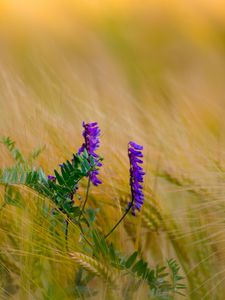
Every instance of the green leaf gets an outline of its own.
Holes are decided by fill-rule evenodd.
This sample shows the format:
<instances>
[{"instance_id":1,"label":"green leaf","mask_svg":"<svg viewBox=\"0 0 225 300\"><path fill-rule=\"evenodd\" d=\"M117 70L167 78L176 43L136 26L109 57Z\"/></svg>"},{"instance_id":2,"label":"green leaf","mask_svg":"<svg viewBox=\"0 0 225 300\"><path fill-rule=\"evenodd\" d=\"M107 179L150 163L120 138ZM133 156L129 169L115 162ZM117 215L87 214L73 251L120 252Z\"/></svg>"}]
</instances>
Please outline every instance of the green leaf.
<instances>
[{"instance_id":1,"label":"green leaf","mask_svg":"<svg viewBox=\"0 0 225 300\"><path fill-rule=\"evenodd\" d=\"M146 264L141 258L134 266L132 269L132 270L135 274L136 272L138 276L145 274L147 266L147 262Z\"/></svg>"},{"instance_id":2,"label":"green leaf","mask_svg":"<svg viewBox=\"0 0 225 300\"><path fill-rule=\"evenodd\" d=\"M58 170L54 170L55 175L57 180L60 185L63 185L65 182L63 178L57 171Z\"/></svg>"},{"instance_id":3,"label":"green leaf","mask_svg":"<svg viewBox=\"0 0 225 300\"><path fill-rule=\"evenodd\" d=\"M84 159L83 162L87 173L91 168L90 167L90 165L87 159Z\"/></svg>"},{"instance_id":4,"label":"green leaf","mask_svg":"<svg viewBox=\"0 0 225 300\"><path fill-rule=\"evenodd\" d=\"M95 160L93 156L90 156L89 159L90 159L90 163L91 167L94 167L95 165Z\"/></svg>"},{"instance_id":5,"label":"green leaf","mask_svg":"<svg viewBox=\"0 0 225 300\"><path fill-rule=\"evenodd\" d=\"M138 253L136 250L127 260L125 264L125 265L126 268L130 268L133 264L135 261L137 257Z\"/></svg>"},{"instance_id":6,"label":"green leaf","mask_svg":"<svg viewBox=\"0 0 225 300\"><path fill-rule=\"evenodd\" d=\"M87 151L85 147L83 153L83 158L87 158L86 159L90 156L89 155Z\"/></svg>"}]
</instances>

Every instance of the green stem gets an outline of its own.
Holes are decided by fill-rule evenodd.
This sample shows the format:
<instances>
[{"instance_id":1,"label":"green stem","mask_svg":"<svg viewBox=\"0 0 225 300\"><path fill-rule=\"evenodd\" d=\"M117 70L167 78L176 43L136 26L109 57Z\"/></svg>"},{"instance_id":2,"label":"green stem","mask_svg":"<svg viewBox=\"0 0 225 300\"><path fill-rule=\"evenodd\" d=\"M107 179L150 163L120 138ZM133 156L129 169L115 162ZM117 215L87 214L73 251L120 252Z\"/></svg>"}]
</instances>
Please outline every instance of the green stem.
<instances>
[{"instance_id":1,"label":"green stem","mask_svg":"<svg viewBox=\"0 0 225 300\"><path fill-rule=\"evenodd\" d=\"M122 221L126 216L130 210L133 204L133 198L131 202L129 205L129 206L125 212L119 220L110 231L106 234L104 238L106 239L116 228Z\"/></svg>"},{"instance_id":2,"label":"green stem","mask_svg":"<svg viewBox=\"0 0 225 300\"><path fill-rule=\"evenodd\" d=\"M90 174L88 178L88 183L86 193L85 200L82 207L81 212L79 216L79 221L81 217L81 215L82 215L86 205L88 198L90 186L91 181L90 180Z\"/></svg>"},{"instance_id":3,"label":"green stem","mask_svg":"<svg viewBox=\"0 0 225 300\"><path fill-rule=\"evenodd\" d=\"M66 248L66 249L68 253L68 234L69 220L67 216L66 223L65 234Z\"/></svg>"}]
</instances>

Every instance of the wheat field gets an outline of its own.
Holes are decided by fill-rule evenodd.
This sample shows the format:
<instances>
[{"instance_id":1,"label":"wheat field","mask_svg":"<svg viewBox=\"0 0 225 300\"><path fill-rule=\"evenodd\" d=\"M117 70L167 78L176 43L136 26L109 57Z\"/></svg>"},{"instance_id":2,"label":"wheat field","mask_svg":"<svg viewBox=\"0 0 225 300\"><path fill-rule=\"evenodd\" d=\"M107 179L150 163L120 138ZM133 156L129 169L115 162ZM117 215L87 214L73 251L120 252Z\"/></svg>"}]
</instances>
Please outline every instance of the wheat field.
<instances>
[{"instance_id":1,"label":"wheat field","mask_svg":"<svg viewBox=\"0 0 225 300\"><path fill-rule=\"evenodd\" d=\"M146 173L144 184L145 201L142 212L135 218L128 216L112 235L110 239L120 250L128 254L137 249L151 265L155 266L170 258L175 258L179 264L186 284L185 296L174 296L174 299L194 299L223 300L225 293L225 232L224 225L225 183L225 134L225 4L221 1L180 1L176 0L128 1L14 1L0 2L0 135L10 137L26 157L37 147L44 147L35 164L49 174L62 161L70 158L82 142L82 121L97 121L101 129L101 144L99 152L105 158L100 173L103 184L99 187L91 187L90 192L89 206L99 209L96 218L96 227L105 234L117 220L129 199L129 180L127 146L128 140L134 140L144 146L144 168ZM79 229L71 223L69 234L70 256L65 252L63 232L51 233L52 220L46 217L44 206L47 200L24 186L14 186L14 193L18 193L21 202L16 206L5 204L7 197L6 188L3 184L0 188L0 299L136 299L140 300L155 299L146 295L146 287L143 283L129 295L129 290L121 296L125 279L105 262L99 263L84 253L85 247L79 243ZM87 297L75 291L75 276L78 265L98 275L87 287L97 289L98 293ZM0 169L12 166L13 160L5 146L0 143ZM117 287L108 290L106 281ZM85 193L86 182L81 187L81 196Z\"/></svg>"}]
</instances>

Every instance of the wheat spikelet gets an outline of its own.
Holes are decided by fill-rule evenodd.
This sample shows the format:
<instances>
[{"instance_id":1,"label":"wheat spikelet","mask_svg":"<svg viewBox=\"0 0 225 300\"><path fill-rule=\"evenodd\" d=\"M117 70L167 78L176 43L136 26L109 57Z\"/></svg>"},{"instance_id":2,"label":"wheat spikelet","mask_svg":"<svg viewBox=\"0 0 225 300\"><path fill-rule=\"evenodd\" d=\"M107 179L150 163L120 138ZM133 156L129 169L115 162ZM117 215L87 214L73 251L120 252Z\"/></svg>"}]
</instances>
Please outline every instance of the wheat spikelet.
<instances>
[{"instance_id":1,"label":"wheat spikelet","mask_svg":"<svg viewBox=\"0 0 225 300\"><path fill-rule=\"evenodd\" d=\"M143 214L142 217L143 225L148 228L152 231L157 231L158 229L158 225L157 223L153 221L154 217L154 215L148 215L147 217L147 214Z\"/></svg>"},{"instance_id":2,"label":"wheat spikelet","mask_svg":"<svg viewBox=\"0 0 225 300\"><path fill-rule=\"evenodd\" d=\"M112 271L116 273L114 275L109 268L100 262L93 258L84 254L77 252L71 252L73 253L69 253L70 257L78 264L88 271L89 271L95 274L100 277L105 281L111 284L112 285L116 285L116 280L118 277L117 270L113 269L115 270Z\"/></svg>"},{"instance_id":3,"label":"wheat spikelet","mask_svg":"<svg viewBox=\"0 0 225 300\"><path fill-rule=\"evenodd\" d=\"M146 204L143 208L142 216L144 223L148 227L153 230L159 230L162 226L162 216L160 208L150 203L146 203Z\"/></svg>"},{"instance_id":4,"label":"wheat spikelet","mask_svg":"<svg viewBox=\"0 0 225 300\"><path fill-rule=\"evenodd\" d=\"M184 174L180 172L177 174L174 169L170 168L166 168L162 170L161 170L156 174L155 175L160 177L173 184L179 186L186 186L188 185L193 186L193 180L186 175L188 174Z\"/></svg>"},{"instance_id":5,"label":"wheat spikelet","mask_svg":"<svg viewBox=\"0 0 225 300\"><path fill-rule=\"evenodd\" d=\"M189 176L189 174L184 172L179 171L179 172L171 168L166 168L157 173L156 175L162 178L171 184L186 190L197 196L201 197L201 198L206 196L207 194L207 197L214 198L212 191L209 186L205 185L206 184L202 185L202 183L197 181L197 180Z\"/></svg>"}]
</instances>

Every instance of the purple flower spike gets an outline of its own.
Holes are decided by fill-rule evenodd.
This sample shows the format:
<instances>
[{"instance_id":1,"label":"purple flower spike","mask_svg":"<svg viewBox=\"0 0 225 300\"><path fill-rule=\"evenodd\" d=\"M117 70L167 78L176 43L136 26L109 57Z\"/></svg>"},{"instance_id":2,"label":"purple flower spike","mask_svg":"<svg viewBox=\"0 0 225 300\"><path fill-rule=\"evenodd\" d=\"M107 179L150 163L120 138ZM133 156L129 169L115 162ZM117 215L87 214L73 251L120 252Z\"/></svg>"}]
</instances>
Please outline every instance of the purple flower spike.
<instances>
[{"instance_id":1,"label":"purple flower spike","mask_svg":"<svg viewBox=\"0 0 225 300\"><path fill-rule=\"evenodd\" d=\"M86 124L84 121L82 125L84 129L83 134L84 140L85 140L78 152L78 154L84 153L84 149L86 149L87 153L94 158L95 163L97 167L101 167L102 165L103 164L99 161L100 157L94 152L100 147L100 142L99 138L100 134L100 130L97 122L87 123ZM93 184L93 185L97 186L102 183L97 177L98 173L99 175L98 169L96 169L90 172L90 179Z\"/></svg>"},{"instance_id":2,"label":"purple flower spike","mask_svg":"<svg viewBox=\"0 0 225 300\"><path fill-rule=\"evenodd\" d=\"M132 199L132 202L130 202L128 208L131 204L132 214L134 217L136 214L136 208L139 212L144 202L144 195L142 190L143 188L142 184L144 180L144 175L143 168L138 165L143 163L143 162L140 158L144 157L143 156L142 152L143 148L143 146L139 145L134 142L129 142L128 147L128 154L130 162L130 183Z\"/></svg>"}]
</instances>

